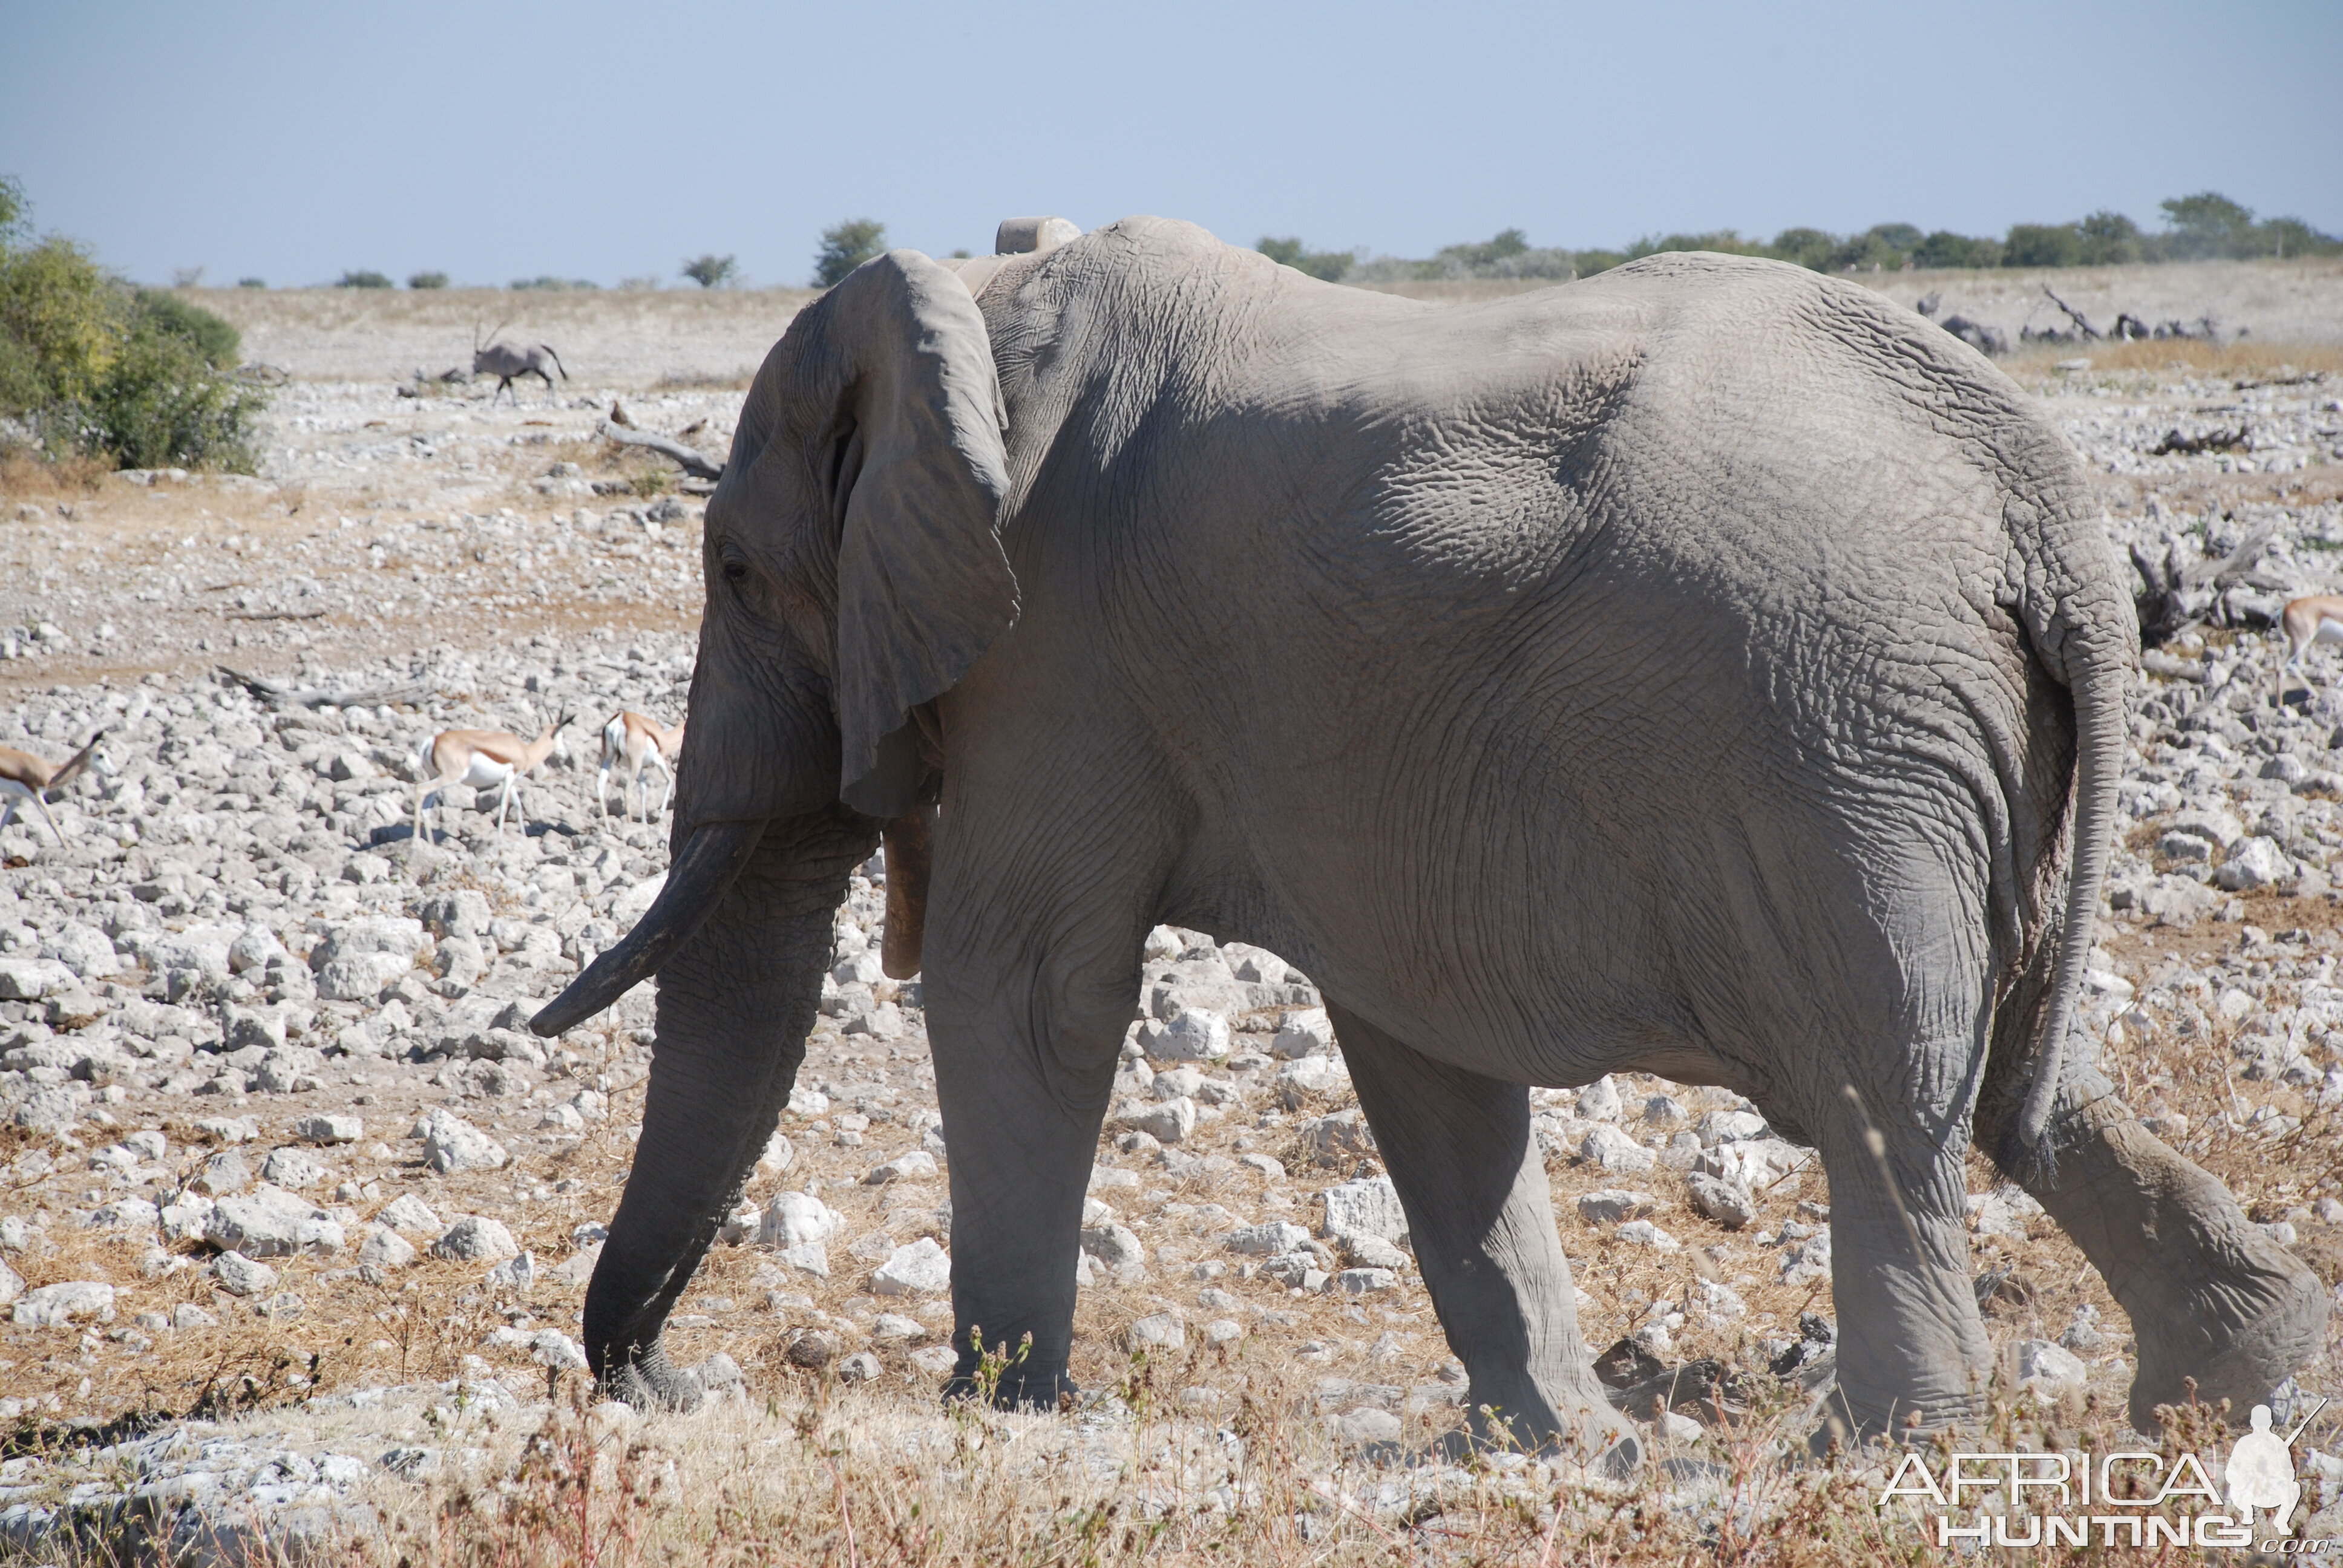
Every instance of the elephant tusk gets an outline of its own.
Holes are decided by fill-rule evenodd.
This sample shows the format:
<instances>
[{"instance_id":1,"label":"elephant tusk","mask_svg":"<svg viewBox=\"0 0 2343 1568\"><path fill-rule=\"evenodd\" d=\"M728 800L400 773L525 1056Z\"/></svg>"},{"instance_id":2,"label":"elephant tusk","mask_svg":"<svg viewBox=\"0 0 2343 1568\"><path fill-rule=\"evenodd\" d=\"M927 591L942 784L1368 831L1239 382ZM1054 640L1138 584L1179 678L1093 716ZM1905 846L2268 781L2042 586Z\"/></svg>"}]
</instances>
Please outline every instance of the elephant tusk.
<instances>
[{"instance_id":1,"label":"elephant tusk","mask_svg":"<svg viewBox=\"0 0 2343 1568\"><path fill-rule=\"evenodd\" d=\"M592 965L530 1020L530 1029L541 1037L555 1037L604 1010L659 968L709 918L746 866L766 829L763 820L716 822L699 827L673 862L661 892L649 910L615 948L598 957Z\"/></svg>"}]
</instances>

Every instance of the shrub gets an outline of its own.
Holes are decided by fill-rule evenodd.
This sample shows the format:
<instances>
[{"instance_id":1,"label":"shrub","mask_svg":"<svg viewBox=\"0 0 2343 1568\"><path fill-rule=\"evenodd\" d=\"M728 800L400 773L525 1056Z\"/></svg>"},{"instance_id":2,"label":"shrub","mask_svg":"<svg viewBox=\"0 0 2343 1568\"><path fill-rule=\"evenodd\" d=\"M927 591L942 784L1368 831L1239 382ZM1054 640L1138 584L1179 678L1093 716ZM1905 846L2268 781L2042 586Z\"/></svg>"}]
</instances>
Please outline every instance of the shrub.
<instances>
[{"instance_id":1,"label":"shrub","mask_svg":"<svg viewBox=\"0 0 2343 1568\"><path fill-rule=\"evenodd\" d=\"M178 465L249 471L253 466L249 423L265 404L259 393L236 382L233 373L239 339L234 328L219 317L156 291L138 290L131 297L129 326L113 366L88 402L89 444L114 455L125 467L156 467Z\"/></svg>"},{"instance_id":2,"label":"shrub","mask_svg":"<svg viewBox=\"0 0 2343 1568\"><path fill-rule=\"evenodd\" d=\"M565 279L547 275L542 275L533 278L513 280L508 286L514 290L574 291L598 290L600 286L596 281L586 279Z\"/></svg>"},{"instance_id":3,"label":"shrub","mask_svg":"<svg viewBox=\"0 0 2343 1568\"><path fill-rule=\"evenodd\" d=\"M423 271L410 275L407 281L407 286L411 290L435 290L447 288L449 284L448 275L443 271Z\"/></svg>"},{"instance_id":4,"label":"shrub","mask_svg":"<svg viewBox=\"0 0 2343 1568\"><path fill-rule=\"evenodd\" d=\"M738 275L737 258L729 255L721 256L707 254L686 261L679 269L680 276L697 283L706 290L726 286L735 280Z\"/></svg>"},{"instance_id":5,"label":"shrub","mask_svg":"<svg viewBox=\"0 0 2343 1568\"><path fill-rule=\"evenodd\" d=\"M2256 234L2266 248L2258 252L2280 258L2318 255L2334 255L2343 251L2343 241L2317 230L2298 218L2280 217L2265 220L2256 226Z\"/></svg>"},{"instance_id":6,"label":"shrub","mask_svg":"<svg viewBox=\"0 0 2343 1568\"><path fill-rule=\"evenodd\" d=\"M369 289L388 289L394 286L391 279L380 272L369 270L346 271L337 284L337 287Z\"/></svg>"},{"instance_id":7,"label":"shrub","mask_svg":"<svg viewBox=\"0 0 2343 1568\"><path fill-rule=\"evenodd\" d=\"M833 286L861 265L883 252L887 246L884 224L866 218L843 221L822 232L820 247L815 256L815 286L823 288Z\"/></svg>"},{"instance_id":8,"label":"shrub","mask_svg":"<svg viewBox=\"0 0 2343 1568\"><path fill-rule=\"evenodd\" d=\"M1357 259L1354 252L1319 252L1308 250L1297 236L1280 237L1263 236L1257 244L1256 250L1280 265L1292 267L1312 276L1329 282L1338 281L1352 270Z\"/></svg>"},{"instance_id":9,"label":"shrub","mask_svg":"<svg viewBox=\"0 0 2343 1568\"><path fill-rule=\"evenodd\" d=\"M1916 266L1935 268L1984 268L1999 266L2003 248L2000 241L1987 237L1965 236L1947 230L1938 230L1925 236L1914 249L1914 260Z\"/></svg>"},{"instance_id":10,"label":"shrub","mask_svg":"<svg viewBox=\"0 0 2343 1568\"><path fill-rule=\"evenodd\" d=\"M264 289L267 287L266 280L257 276L246 276L238 280L237 286L244 289Z\"/></svg>"},{"instance_id":11,"label":"shrub","mask_svg":"<svg viewBox=\"0 0 2343 1568\"><path fill-rule=\"evenodd\" d=\"M2137 262L2143 258L2142 236L2135 224L2127 216L2108 210L2102 210L2085 216L2076 226L2080 240L2079 256L2085 265L2116 265Z\"/></svg>"},{"instance_id":12,"label":"shrub","mask_svg":"<svg viewBox=\"0 0 2343 1568\"><path fill-rule=\"evenodd\" d=\"M0 208L0 414L53 458L94 452L128 465L251 467L250 424L264 404L263 395L236 382L233 371L240 345L236 329L214 314L160 290L134 288L105 271L83 247L58 236L22 244L21 197L11 186Z\"/></svg>"},{"instance_id":13,"label":"shrub","mask_svg":"<svg viewBox=\"0 0 2343 1568\"><path fill-rule=\"evenodd\" d=\"M2062 267L2079 264L2083 252L2082 237L2077 225L2020 225L2012 226L2005 241L2002 265L2006 267Z\"/></svg>"},{"instance_id":14,"label":"shrub","mask_svg":"<svg viewBox=\"0 0 2343 1568\"><path fill-rule=\"evenodd\" d=\"M156 331L184 338L196 349L206 365L213 368L234 369L240 358L240 334L230 323L210 311L184 301L167 292L139 288L134 295L134 305Z\"/></svg>"},{"instance_id":15,"label":"shrub","mask_svg":"<svg viewBox=\"0 0 2343 1568\"><path fill-rule=\"evenodd\" d=\"M2192 257L2251 254L2252 211L2217 192L2207 191L2163 201L2160 205L2171 232L2166 240L2168 250L2177 256Z\"/></svg>"}]
</instances>

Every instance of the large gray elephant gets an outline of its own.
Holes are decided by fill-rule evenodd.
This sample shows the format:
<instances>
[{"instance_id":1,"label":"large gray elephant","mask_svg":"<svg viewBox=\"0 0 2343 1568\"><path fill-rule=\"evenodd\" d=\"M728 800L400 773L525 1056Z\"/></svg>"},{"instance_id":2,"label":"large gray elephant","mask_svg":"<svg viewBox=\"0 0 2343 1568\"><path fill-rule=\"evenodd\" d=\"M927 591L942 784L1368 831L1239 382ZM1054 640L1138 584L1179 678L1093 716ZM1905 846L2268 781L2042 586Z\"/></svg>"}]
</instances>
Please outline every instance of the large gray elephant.
<instances>
[{"instance_id":1,"label":"large gray elephant","mask_svg":"<svg viewBox=\"0 0 2343 1568\"><path fill-rule=\"evenodd\" d=\"M1589 1370L1526 1094L1634 1069L1746 1094L1779 1131L1819 1149L1832 1192L1840 1428L1863 1433L1973 1417L1987 1361L1961 1216L1972 1137L2055 1214L2105 1276L2138 1336L2133 1422L2185 1392L2256 1400L2316 1350L2326 1306L2317 1278L2247 1221L2226 1189L2141 1129L2069 1030L2110 834L2136 635L2130 601L2067 447L2012 383L1947 334L1859 287L1766 260L1674 254L1507 301L1451 310L1318 282L1180 223L1137 217L1044 253L951 269L909 250L874 259L796 318L759 373L707 519L705 617L665 896L537 1022L558 1032L657 970L659 1032L637 1160L586 1302L588 1351L605 1383L642 1402L694 1397L660 1350L661 1325L769 1136L801 1060L846 876L890 833L893 971L921 965L949 1160L960 1392L984 1347L1031 1343L1001 1395L1047 1403L1066 1389L1081 1207L1150 927L1167 920L1270 948L1321 983L1471 1398L1521 1437L1634 1445Z\"/></svg>"}]
</instances>

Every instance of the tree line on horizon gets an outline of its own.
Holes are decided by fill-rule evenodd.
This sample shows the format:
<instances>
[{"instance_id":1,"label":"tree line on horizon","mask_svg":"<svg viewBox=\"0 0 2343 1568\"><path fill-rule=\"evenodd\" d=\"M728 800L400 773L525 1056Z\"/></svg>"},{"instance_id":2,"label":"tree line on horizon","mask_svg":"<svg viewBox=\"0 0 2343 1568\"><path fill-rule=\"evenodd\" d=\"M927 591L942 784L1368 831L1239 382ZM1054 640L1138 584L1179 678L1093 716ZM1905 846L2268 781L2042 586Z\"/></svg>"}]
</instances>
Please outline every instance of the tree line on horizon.
<instances>
[{"instance_id":1,"label":"tree line on horizon","mask_svg":"<svg viewBox=\"0 0 2343 1568\"><path fill-rule=\"evenodd\" d=\"M1423 260L1310 248L1297 236L1262 236L1255 248L1271 258L1327 281L1363 283L1482 278L1565 279L1590 276L1639 257L1662 252L1701 250L1771 257L1825 272L1892 271L1911 268L2055 267L2226 258L2278 258L2343 254L2343 241L2290 216L2258 220L2251 210L2217 192L2207 191L2162 201L2165 228L2147 233L2126 215L2104 209L2066 224L2016 224L2001 237L1964 236L1949 230L1925 232L1911 223L1886 223L1847 236L1805 226L1785 229L1770 241L1743 236L1733 229L1647 236L1618 250L1533 246L1521 228L1507 228L1487 241L1447 246Z\"/></svg>"}]
</instances>

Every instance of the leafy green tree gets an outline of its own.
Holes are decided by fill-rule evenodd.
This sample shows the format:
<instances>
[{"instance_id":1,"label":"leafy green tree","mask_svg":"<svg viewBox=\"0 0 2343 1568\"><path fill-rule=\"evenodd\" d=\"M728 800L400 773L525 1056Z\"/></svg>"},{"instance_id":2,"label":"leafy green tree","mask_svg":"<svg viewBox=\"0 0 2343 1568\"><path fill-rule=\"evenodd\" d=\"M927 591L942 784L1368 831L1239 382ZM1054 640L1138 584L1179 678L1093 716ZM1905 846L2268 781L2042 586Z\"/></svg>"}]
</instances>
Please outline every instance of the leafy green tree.
<instances>
[{"instance_id":1,"label":"leafy green tree","mask_svg":"<svg viewBox=\"0 0 2343 1568\"><path fill-rule=\"evenodd\" d=\"M2252 254L2252 211L2217 192L2207 191L2163 201L2160 205L2172 232L2167 242L2173 255L2190 257Z\"/></svg>"},{"instance_id":2,"label":"leafy green tree","mask_svg":"<svg viewBox=\"0 0 2343 1568\"><path fill-rule=\"evenodd\" d=\"M2343 251L2343 241L2315 229L2301 220L2292 217L2278 217L2266 220L2256 226L2255 233L2259 253L2281 258L2311 256L2334 255Z\"/></svg>"},{"instance_id":3,"label":"leafy green tree","mask_svg":"<svg viewBox=\"0 0 2343 1568\"><path fill-rule=\"evenodd\" d=\"M1468 272L1477 272L1520 255L1530 249L1524 231L1519 228L1506 228L1483 243L1449 246L1435 253L1435 260L1456 262Z\"/></svg>"},{"instance_id":4,"label":"leafy green tree","mask_svg":"<svg viewBox=\"0 0 2343 1568\"><path fill-rule=\"evenodd\" d=\"M846 220L822 231L820 246L815 257L815 285L822 288L834 286L860 266L882 253L886 247L885 226L875 220L862 218Z\"/></svg>"},{"instance_id":5,"label":"leafy green tree","mask_svg":"<svg viewBox=\"0 0 2343 1568\"><path fill-rule=\"evenodd\" d=\"M2000 266L2003 247L2000 241L1988 237L1966 236L1948 230L1937 230L1925 236L1913 250L1915 264L1925 268L1984 268Z\"/></svg>"},{"instance_id":6,"label":"leafy green tree","mask_svg":"<svg viewBox=\"0 0 2343 1568\"><path fill-rule=\"evenodd\" d=\"M679 275L698 284L705 289L725 286L737 277L738 268L736 257L729 255L719 256L713 254L706 254L686 261L679 269Z\"/></svg>"},{"instance_id":7,"label":"leafy green tree","mask_svg":"<svg viewBox=\"0 0 2343 1568\"><path fill-rule=\"evenodd\" d=\"M395 286L387 275L372 270L347 270L337 282L337 287L366 289L389 289Z\"/></svg>"},{"instance_id":8,"label":"leafy green tree","mask_svg":"<svg viewBox=\"0 0 2343 1568\"><path fill-rule=\"evenodd\" d=\"M2088 215L2074 226L2080 238L2078 260L2084 265L2119 265L2137 262L2143 258L2142 236L2135 223L2124 215L2105 209Z\"/></svg>"},{"instance_id":9,"label":"leafy green tree","mask_svg":"<svg viewBox=\"0 0 2343 1568\"><path fill-rule=\"evenodd\" d=\"M246 276L238 279L237 287L244 289L266 289L267 285L265 279L257 276Z\"/></svg>"},{"instance_id":10,"label":"leafy green tree","mask_svg":"<svg viewBox=\"0 0 2343 1568\"><path fill-rule=\"evenodd\" d=\"M2077 265L2083 255L2083 237L2075 224L2058 225L2016 225L2011 227L2005 241L2002 264L2006 267L2061 267Z\"/></svg>"},{"instance_id":11,"label":"leafy green tree","mask_svg":"<svg viewBox=\"0 0 2343 1568\"><path fill-rule=\"evenodd\" d=\"M1338 281L1352 270L1357 260L1355 252L1342 251L1320 252L1308 250L1297 236L1279 237L1264 236L1257 244L1256 249L1274 261L1325 281Z\"/></svg>"},{"instance_id":12,"label":"leafy green tree","mask_svg":"<svg viewBox=\"0 0 2343 1568\"><path fill-rule=\"evenodd\" d=\"M411 290L437 290L447 288L450 277L445 271L420 271L411 275L407 281L407 286Z\"/></svg>"}]
</instances>

